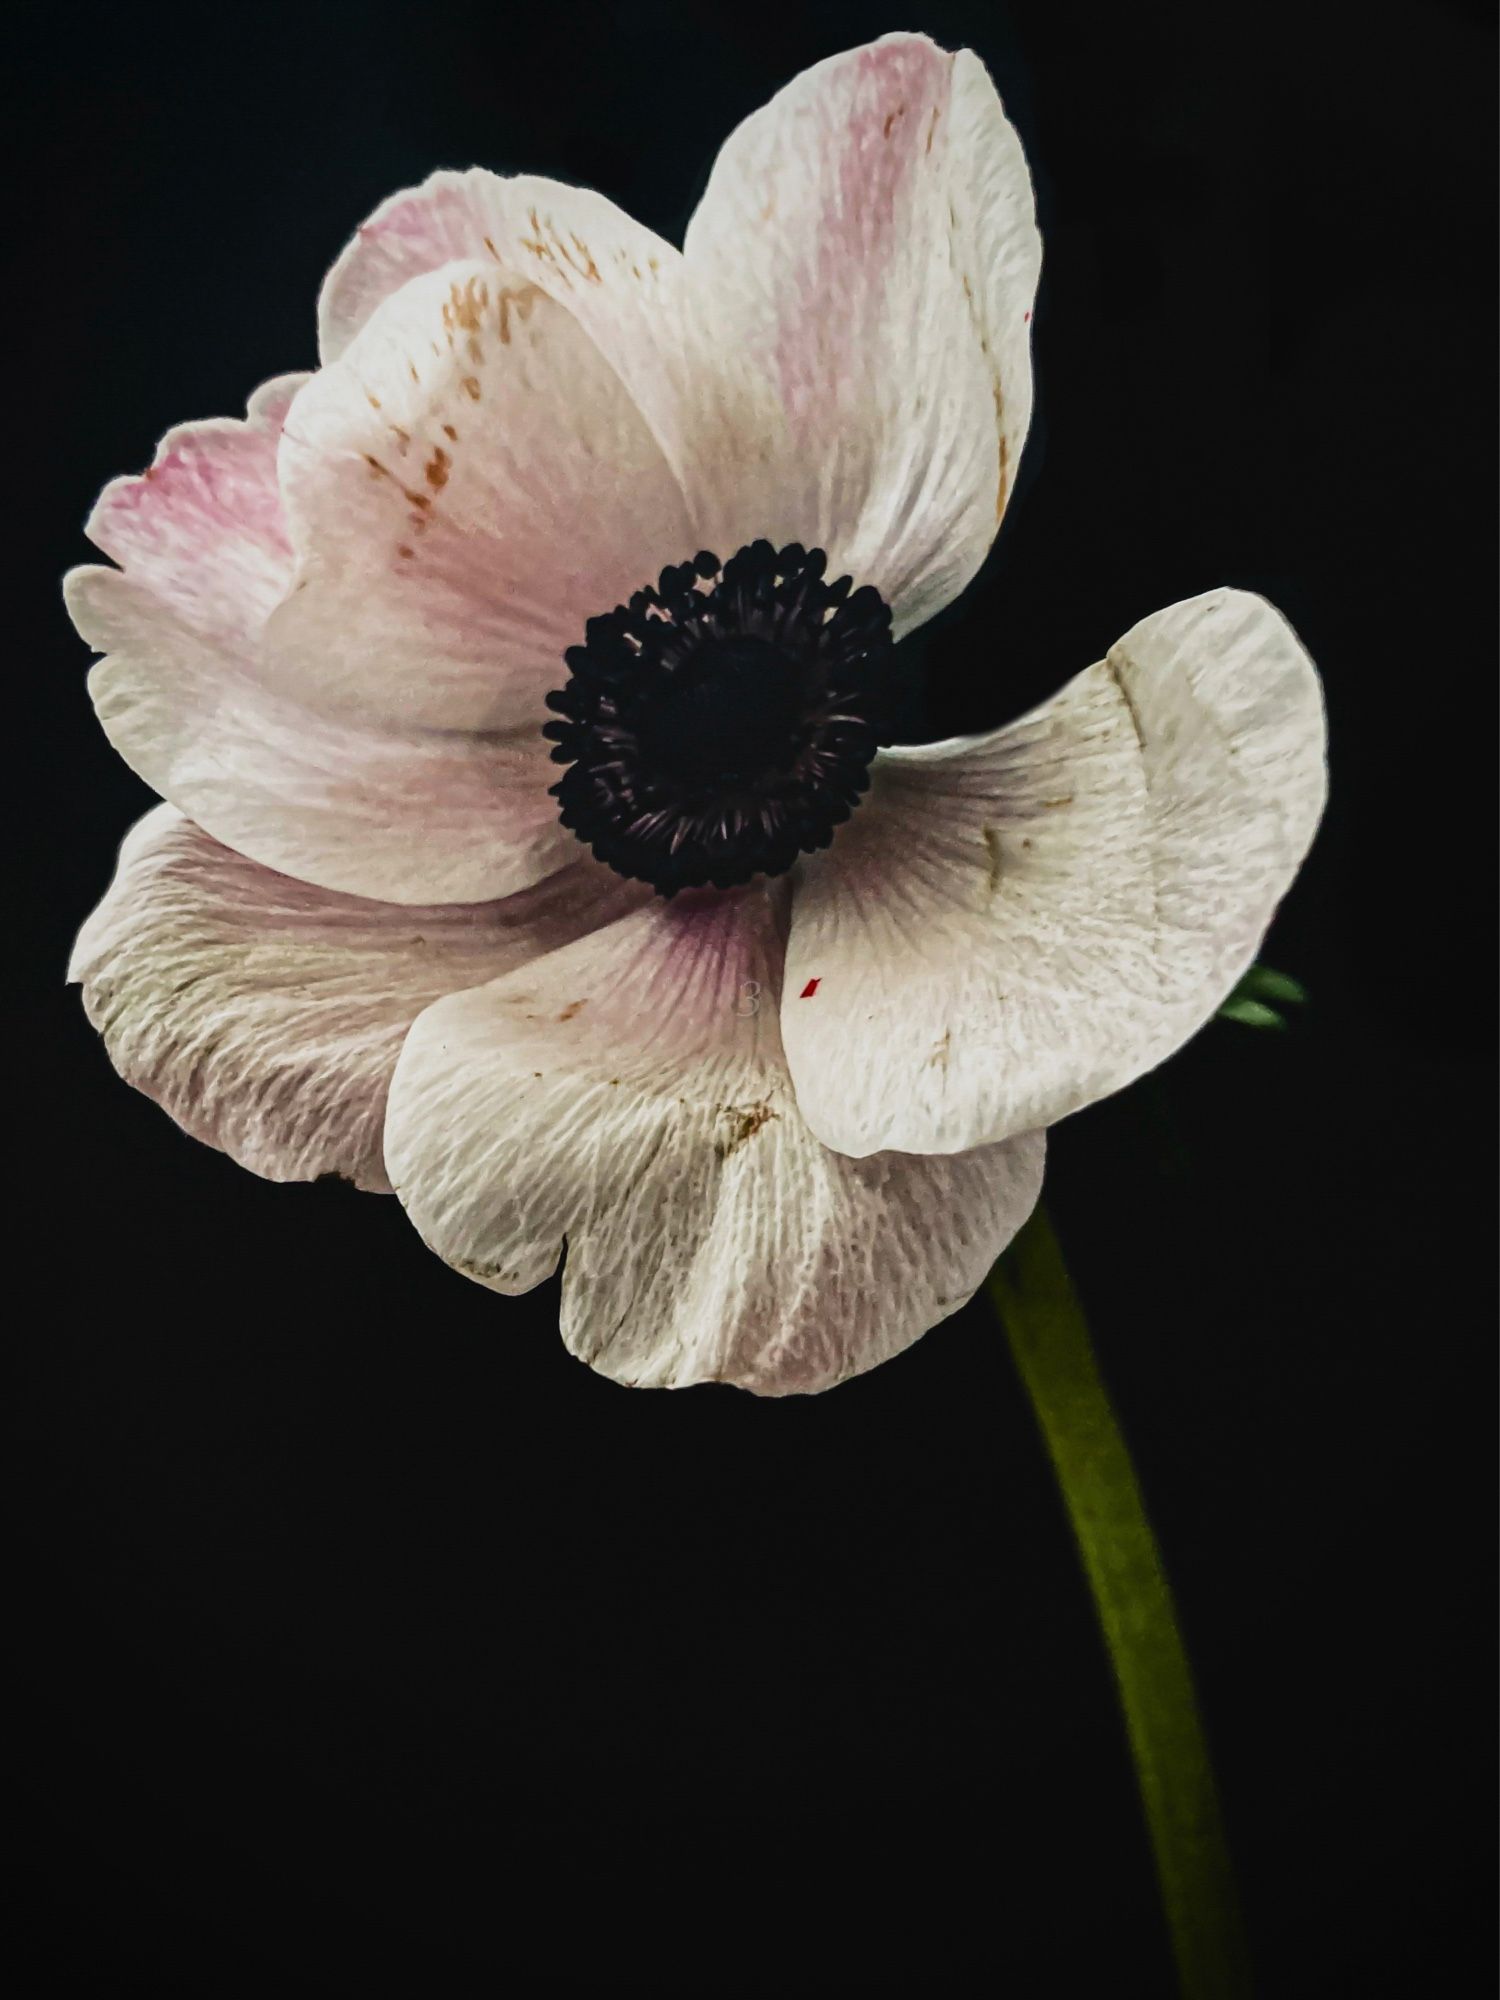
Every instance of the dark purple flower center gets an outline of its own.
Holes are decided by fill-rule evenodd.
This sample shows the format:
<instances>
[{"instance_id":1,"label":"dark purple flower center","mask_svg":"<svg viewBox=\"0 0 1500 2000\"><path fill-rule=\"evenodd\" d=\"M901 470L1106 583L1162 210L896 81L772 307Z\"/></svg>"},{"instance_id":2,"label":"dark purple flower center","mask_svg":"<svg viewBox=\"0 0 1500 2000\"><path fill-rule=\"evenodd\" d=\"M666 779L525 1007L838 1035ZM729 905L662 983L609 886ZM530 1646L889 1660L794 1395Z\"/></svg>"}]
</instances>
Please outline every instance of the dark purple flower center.
<instances>
[{"instance_id":1,"label":"dark purple flower center","mask_svg":"<svg viewBox=\"0 0 1500 2000\"><path fill-rule=\"evenodd\" d=\"M554 760L569 767L553 789L562 822L620 874L649 882L665 895L708 884L723 888L787 870L801 852L827 846L864 792L886 712L892 664L891 612L874 587L824 582L825 553L756 541L722 564L709 551L663 571L657 585L587 623L585 642L565 654L571 677L547 702L560 719L546 725Z\"/></svg>"}]
</instances>

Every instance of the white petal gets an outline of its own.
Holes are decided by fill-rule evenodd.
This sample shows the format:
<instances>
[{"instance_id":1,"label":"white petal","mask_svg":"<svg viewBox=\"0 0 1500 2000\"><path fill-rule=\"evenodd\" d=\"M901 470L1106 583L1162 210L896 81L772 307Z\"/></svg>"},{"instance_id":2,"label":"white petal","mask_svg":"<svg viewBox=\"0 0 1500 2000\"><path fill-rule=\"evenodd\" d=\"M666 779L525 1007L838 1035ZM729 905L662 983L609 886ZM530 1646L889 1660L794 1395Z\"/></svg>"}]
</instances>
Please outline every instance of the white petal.
<instances>
[{"instance_id":1,"label":"white petal","mask_svg":"<svg viewBox=\"0 0 1500 2000\"><path fill-rule=\"evenodd\" d=\"M293 590L269 623L267 667L280 689L322 709L371 715L407 727L484 730L545 721L544 696L565 681L564 649L583 642L587 618L609 610L698 546L678 485L658 443L618 375L575 314L530 280L486 259L451 262L408 283L379 306L346 349L300 392L288 416L280 457L281 487L298 560Z\"/></svg>"},{"instance_id":2,"label":"white petal","mask_svg":"<svg viewBox=\"0 0 1500 2000\"><path fill-rule=\"evenodd\" d=\"M165 1108L186 1130L268 1178L295 1181L334 1171L367 1188L389 1190L381 1158L387 1086L407 1027L433 999L491 979L619 914L639 893L589 860L501 903L414 908L370 902L317 890L257 865L213 841L168 805L141 819L124 842L115 879L76 941L68 978L82 982L85 1007L122 1076Z\"/></svg>"},{"instance_id":3,"label":"white petal","mask_svg":"<svg viewBox=\"0 0 1500 2000\"><path fill-rule=\"evenodd\" d=\"M301 686L280 693L268 683L263 635L266 619L292 582L292 553L277 483L277 448L286 412L303 377L270 382L252 399L247 421L207 420L169 432L147 474L111 482L93 512L88 533L125 571L79 568L65 580L67 605L84 639L108 656L89 677L100 720L116 749L143 779L216 837L266 865L333 889L400 902L479 901L517 891L573 858L545 790L553 772L534 719L509 735L441 733L312 713Z\"/></svg>"},{"instance_id":4,"label":"white petal","mask_svg":"<svg viewBox=\"0 0 1500 2000\"><path fill-rule=\"evenodd\" d=\"M456 259L483 260L491 270L516 272L568 312L608 361L658 443L684 497L691 527L678 547L661 545L637 583L649 581L666 562L685 560L705 545L724 557L758 536L784 543L813 537L788 469L800 452L775 382L746 344L730 298L718 296L719 286L696 282L681 253L595 192L532 176L501 177L475 168L465 173L441 172L388 200L359 231L330 272L320 302L320 340L325 359L338 359L378 310L398 289Z\"/></svg>"},{"instance_id":5,"label":"white petal","mask_svg":"<svg viewBox=\"0 0 1500 2000\"><path fill-rule=\"evenodd\" d=\"M408 731L316 714L264 685L256 643L209 639L128 574L83 567L64 581L68 608L82 637L107 655L90 674L90 691L102 725L117 751L142 778L218 839L264 865L326 888L398 903L477 901L513 893L565 864L576 851L545 791L552 772L544 740L533 728L507 735Z\"/></svg>"},{"instance_id":6,"label":"white petal","mask_svg":"<svg viewBox=\"0 0 1500 2000\"><path fill-rule=\"evenodd\" d=\"M809 859L794 899L782 1020L786 1046L804 1115L826 1143L859 1157L885 1147L948 1153L1049 1124L1160 1063L1211 1016L1249 963L1314 834L1325 796L1324 725L1318 675L1290 627L1270 605L1249 593L1222 589L1171 607L1139 623L1096 665L1030 717L988 736L881 754L872 794L826 855Z\"/></svg>"},{"instance_id":7,"label":"white petal","mask_svg":"<svg viewBox=\"0 0 1500 2000\"><path fill-rule=\"evenodd\" d=\"M435 1004L411 1029L392 1086L385 1144L390 1177L425 1240L461 1272L504 1293L526 1291L551 1273L567 1240L562 1332L571 1351L621 1382L659 1387L725 1380L764 1394L819 1390L888 1358L967 1300L1031 1208L1041 1183L1041 1135L950 1159L844 1159L822 1148L801 1119L780 1051L776 1007L780 950L772 901L760 890L653 904L502 981Z\"/></svg>"},{"instance_id":8,"label":"white petal","mask_svg":"<svg viewBox=\"0 0 1500 2000\"><path fill-rule=\"evenodd\" d=\"M1031 407L1029 322L1040 262L1031 185L1019 143L982 65L967 51L952 57L922 36L895 35L812 67L737 130L723 148L685 242L689 273L717 298L726 317L728 347L760 357L786 414L765 483L778 519L757 531L825 546L835 567L877 585L894 608L898 634L931 616L973 577L992 541L1013 481Z\"/></svg>"}]
</instances>

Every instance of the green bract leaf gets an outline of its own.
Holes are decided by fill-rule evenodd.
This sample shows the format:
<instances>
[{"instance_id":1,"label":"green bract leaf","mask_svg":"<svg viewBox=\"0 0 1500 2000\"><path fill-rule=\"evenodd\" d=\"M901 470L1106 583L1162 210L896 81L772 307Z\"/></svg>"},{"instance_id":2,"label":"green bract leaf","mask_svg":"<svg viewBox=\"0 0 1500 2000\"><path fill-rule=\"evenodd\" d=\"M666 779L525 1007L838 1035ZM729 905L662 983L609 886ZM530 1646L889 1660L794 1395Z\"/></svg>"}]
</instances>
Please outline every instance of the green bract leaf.
<instances>
[{"instance_id":1,"label":"green bract leaf","mask_svg":"<svg viewBox=\"0 0 1500 2000\"><path fill-rule=\"evenodd\" d=\"M1252 1027L1284 1030L1287 1025L1283 1017L1270 1007L1254 999L1242 998L1235 995L1219 1009L1219 1018L1238 1022Z\"/></svg>"}]
</instances>

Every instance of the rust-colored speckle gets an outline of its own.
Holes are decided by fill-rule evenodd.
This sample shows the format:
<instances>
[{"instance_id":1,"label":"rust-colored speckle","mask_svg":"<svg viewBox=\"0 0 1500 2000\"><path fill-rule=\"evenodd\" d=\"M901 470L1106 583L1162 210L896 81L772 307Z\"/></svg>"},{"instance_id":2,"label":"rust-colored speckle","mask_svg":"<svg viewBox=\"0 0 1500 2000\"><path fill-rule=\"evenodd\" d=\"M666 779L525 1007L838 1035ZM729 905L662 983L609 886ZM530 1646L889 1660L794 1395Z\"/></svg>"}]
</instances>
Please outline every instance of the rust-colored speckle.
<instances>
[{"instance_id":1,"label":"rust-colored speckle","mask_svg":"<svg viewBox=\"0 0 1500 2000\"><path fill-rule=\"evenodd\" d=\"M529 317L540 294L536 287L529 285L519 289L499 292L497 300L497 316L499 337L502 345L509 344L511 337L511 316L513 311L516 318L523 321Z\"/></svg>"},{"instance_id":2,"label":"rust-colored speckle","mask_svg":"<svg viewBox=\"0 0 1500 2000\"><path fill-rule=\"evenodd\" d=\"M367 390L365 395L370 406L377 411L382 408L381 399L374 393Z\"/></svg>"},{"instance_id":3,"label":"rust-colored speckle","mask_svg":"<svg viewBox=\"0 0 1500 2000\"><path fill-rule=\"evenodd\" d=\"M392 477L389 471L382 462L370 453L361 454L371 473L377 476Z\"/></svg>"},{"instance_id":4,"label":"rust-colored speckle","mask_svg":"<svg viewBox=\"0 0 1500 2000\"><path fill-rule=\"evenodd\" d=\"M1074 802L1074 793L1043 800L1042 804L1045 809L1054 809L1068 806Z\"/></svg>"},{"instance_id":5,"label":"rust-colored speckle","mask_svg":"<svg viewBox=\"0 0 1500 2000\"><path fill-rule=\"evenodd\" d=\"M424 467L424 477L434 489L440 491L447 482L452 464L451 456L440 446L436 446L430 459Z\"/></svg>"},{"instance_id":6,"label":"rust-colored speckle","mask_svg":"<svg viewBox=\"0 0 1500 2000\"><path fill-rule=\"evenodd\" d=\"M904 104L900 104L887 115L883 125L884 136L889 140L897 120L905 115L906 108Z\"/></svg>"},{"instance_id":7,"label":"rust-colored speckle","mask_svg":"<svg viewBox=\"0 0 1500 2000\"><path fill-rule=\"evenodd\" d=\"M986 824L982 830L987 853L989 894L993 896L999 887L1002 871L1002 850L999 829Z\"/></svg>"},{"instance_id":8,"label":"rust-colored speckle","mask_svg":"<svg viewBox=\"0 0 1500 2000\"><path fill-rule=\"evenodd\" d=\"M482 239L483 244L491 256L497 261L499 261L499 254L490 236L486 235Z\"/></svg>"},{"instance_id":9,"label":"rust-colored speckle","mask_svg":"<svg viewBox=\"0 0 1500 2000\"><path fill-rule=\"evenodd\" d=\"M587 246L576 234L572 234L571 240L578 253L584 260L583 275L588 282L602 283L598 269Z\"/></svg>"},{"instance_id":10,"label":"rust-colored speckle","mask_svg":"<svg viewBox=\"0 0 1500 2000\"><path fill-rule=\"evenodd\" d=\"M473 376L465 376L461 381L460 385L464 392L473 400L478 401L481 395L481 388L478 379Z\"/></svg>"},{"instance_id":11,"label":"rust-colored speckle","mask_svg":"<svg viewBox=\"0 0 1500 2000\"><path fill-rule=\"evenodd\" d=\"M726 1122L727 1132L715 1142L715 1152L721 1160L726 1159L756 1135L770 1121L780 1116L764 1100L747 1106L731 1105L720 1107L718 1115Z\"/></svg>"},{"instance_id":12,"label":"rust-colored speckle","mask_svg":"<svg viewBox=\"0 0 1500 2000\"><path fill-rule=\"evenodd\" d=\"M933 145L935 133L939 117L939 107L935 106L931 114L926 141L925 151L930 154Z\"/></svg>"},{"instance_id":13,"label":"rust-colored speckle","mask_svg":"<svg viewBox=\"0 0 1500 2000\"><path fill-rule=\"evenodd\" d=\"M420 384L420 378L419 373L414 363L410 361L408 363L408 371L411 381L415 384Z\"/></svg>"},{"instance_id":14,"label":"rust-colored speckle","mask_svg":"<svg viewBox=\"0 0 1500 2000\"><path fill-rule=\"evenodd\" d=\"M444 423L441 427L445 435L452 441L457 441L458 434L454 426L449 423Z\"/></svg>"},{"instance_id":15,"label":"rust-colored speckle","mask_svg":"<svg viewBox=\"0 0 1500 2000\"><path fill-rule=\"evenodd\" d=\"M471 334L478 331L490 298L489 287L482 279L472 276L461 284L455 281L450 287L449 299L442 308L443 323L451 331L455 329Z\"/></svg>"},{"instance_id":16,"label":"rust-colored speckle","mask_svg":"<svg viewBox=\"0 0 1500 2000\"><path fill-rule=\"evenodd\" d=\"M400 450L403 454L408 450L411 442L410 435L402 426L393 424L388 427L396 439Z\"/></svg>"},{"instance_id":17,"label":"rust-colored speckle","mask_svg":"<svg viewBox=\"0 0 1500 2000\"><path fill-rule=\"evenodd\" d=\"M942 1069L945 1073L948 1067L951 1048L951 1030L946 1030L931 1052L927 1060L927 1066Z\"/></svg>"},{"instance_id":18,"label":"rust-colored speckle","mask_svg":"<svg viewBox=\"0 0 1500 2000\"><path fill-rule=\"evenodd\" d=\"M399 544L397 550L398 556L404 559L412 559L415 555L415 551L413 547L407 544Z\"/></svg>"},{"instance_id":19,"label":"rust-colored speckle","mask_svg":"<svg viewBox=\"0 0 1500 2000\"><path fill-rule=\"evenodd\" d=\"M994 392L997 421L1000 425L998 437L998 478L996 508L997 523L1003 514L1008 496L1009 485L1008 442L1003 426L1004 418L1001 394L997 382Z\"/></svg>"},{"instance_id":20,"label":"rust-colored speckle","mask_svg":"<svg viewBox=\"0 0 1500 2000\"><path fill-rule=\"evenodd\" d=\"M814 997L821 983L820 977L813 977L807 981L799 996L804 999Z\"/></svg>"},{"instance_id":21,"label":"rust-colored speckle","mask_svg":"<svg viewBox=\"0 0 1500 2000\"><path fill-rule=\"evenodd\" d=\"M566 1022L574 1018L587 1003L586 999L579 999L566 1006L556 1018L561 1023Z\"/></svg>"}]
</instances>

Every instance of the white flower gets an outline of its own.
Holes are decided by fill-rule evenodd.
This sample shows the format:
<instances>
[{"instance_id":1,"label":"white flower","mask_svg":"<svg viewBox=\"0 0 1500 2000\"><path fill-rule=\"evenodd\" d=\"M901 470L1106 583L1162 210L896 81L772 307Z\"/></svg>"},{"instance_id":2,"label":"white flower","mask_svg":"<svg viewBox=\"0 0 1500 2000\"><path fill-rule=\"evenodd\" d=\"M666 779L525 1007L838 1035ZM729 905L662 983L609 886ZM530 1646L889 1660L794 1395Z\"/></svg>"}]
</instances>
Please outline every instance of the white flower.
<instances>
[{"instance_id":1,"label":"white flower","mask_svg":"<svg viewBox=\"0 0 1500 2000\"><path fill-rule=\"evenodd\" d=\"M321 369L259 391L247 418L170 432L150 473L107 488L88 533L121 567L75 571L67 601L100 661L91 687L112 743L164 800L127 838L114 884L79 936L72 973L119 1069L190 1131L274 1179L335 1173L396 1192L426 1241L455 1268L503 1293L536 1286L566 1253L562 1333L576 1355L630 1384L730 1381L764 1393L820 1389L891 1356L968 1299L1037 1198L1046 1125L1158 1064L1212 1013L1246 967L1313 834L1325 789L1318 679L1286 622L1258 597L1220 589L1147 618L1038 712L988 736L875 753L889 645L960 593L994 540L1031 408L1029 319L1041 256L1025 159L980 62L903 34L817 65L729 138L680 253L593 193L533 178L445 172L384 204L335 264L320 302Z\"/></svg>"}]
</instances>

